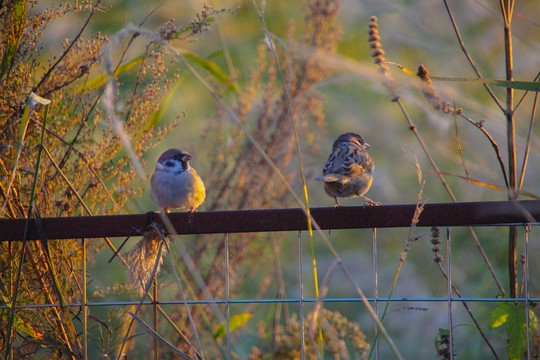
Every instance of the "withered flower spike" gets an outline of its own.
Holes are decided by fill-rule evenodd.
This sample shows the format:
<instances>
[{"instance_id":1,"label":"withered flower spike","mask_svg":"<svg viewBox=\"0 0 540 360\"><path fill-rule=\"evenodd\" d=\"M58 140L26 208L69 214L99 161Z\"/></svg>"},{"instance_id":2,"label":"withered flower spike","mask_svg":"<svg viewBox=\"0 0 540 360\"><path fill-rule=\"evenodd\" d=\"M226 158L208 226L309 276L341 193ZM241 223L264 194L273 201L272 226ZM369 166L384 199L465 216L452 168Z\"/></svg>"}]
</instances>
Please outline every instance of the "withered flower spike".
<instances>
[{"instance_id":1,"label":"withered flower spike","mask_svg":"<svg viewBox=\"0 0 540 360\"><path fill-rule=\"evenodd\" d=\"M455 108L451 107L451 103L447 101L442 101L441 97L436 92L432 85L432 81L429 76L429 72L427 68L422 64L418 66L418 69L416 74L422 81L422 93L426 99L435 110L440 111L445 114L452 113L457 115L462 114L463 110L460 108Z\"/></svg>"}]
</instances>

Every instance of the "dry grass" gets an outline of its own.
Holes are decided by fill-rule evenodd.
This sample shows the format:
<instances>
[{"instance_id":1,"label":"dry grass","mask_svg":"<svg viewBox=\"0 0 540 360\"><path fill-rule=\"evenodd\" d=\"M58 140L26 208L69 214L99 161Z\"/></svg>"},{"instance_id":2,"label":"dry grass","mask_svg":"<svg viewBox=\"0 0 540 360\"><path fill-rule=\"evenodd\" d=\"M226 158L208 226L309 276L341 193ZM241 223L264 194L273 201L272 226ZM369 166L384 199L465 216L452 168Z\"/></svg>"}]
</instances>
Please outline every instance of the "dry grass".
<instances>
[{"instance_id":1,"label":"dry grass","mask_svg":"<svg viewBox=\"0 0 540 360\"><path fill-rule=\"evenodd\" d=\"M42 217L122 213L128 201L141 195L143 189L135 185L136 170L121 137L130 139L137 160L159 143L176 122L161 128L155 127L162 101L178 80L178 68L165 48L148 41L141 57L133 60L126 58L127 51L137 39L133 36L119 41L112 54L106 47L110 39L98 33L88 39L81 35L96 12L108 11L99 3L85 2L74 8L66 2L55 8L36 11L31 2L20 1L25 11L17 12L16 3L8 5L0 14L2 49L14 49L10 57L3 58L0 97L0 164L3 217L25 218L35 176L33 169L40 148L39 137L44 121L43 108L36 108L22 137L21 122L27 98L32 91L50 100L44 147L50 156L43 156L37 182L35 203ZM289 99L281 85L281 79L267 44L261 42L248 80L235 91L233 110L289 181L298 182L299 170L294 161L295 152L291 120L302 135L302 148L310 152L318 151L318 139L324 127L321 98L312 88L328 77L330 71L322 61L305 57L286 44L299 42L332 54L341 36L337 19L339 1L307 1L304 31L300 36L291 21L285 40L273 39L288 89ZM203 135L204 141L214 144L197 153L198 158L211 159L204 180L211 193L206 202L207 210L282 207L292 203L285 185L277 180L265 159L246 141L242 132L225 125L226 112L220 109L216 116L209 120ZM44 349L58 357L78 358L83 354L82 339L69 312L60 312L55 308L17 311L12 344L8 342L8 312L3 312L0 352L11 346L11 355L16 358L33 357ZM46 260L45 250L39 242L27 243L24 263L17 299L30 303L59 303ZM271 246L279 247L279 241L266 241L262 247L258 237L242 235L231 241L230 293L234 294L241 285L246 274L272 260L265 255ZM56 272L66 279L61 291L66 302L77 302L82 300L81 274L83 262L80 246L76 240L49 243L49 248ZM224 243L211 237L199 237L188 250L196 265L211 264L203 276L207 289L213 294L223 293ZM85 20L75 38L64 42L62 52L45 63L40 52L40 36L48 24L72 13L84 14ZM205 6L189 25L177 26L172 19L161 27L159 34L166 41L190 41L211 27L210 17L229 11ZM23 249L5 242L2 246L1 290L5 303L12 302L15 274ZM149 232L128 256L132 265L131 280L136 283L145 282L146 267L137 265L156 263L147 256L159 243ZM126 86L116 78L110 80L115 91L103 94L107 80L103 65L118 76L131 75L131 86ZM196 308L193 313L195 324L217 323L219 319L209 318ZM204 346L207 357L220 354L219 346L212 341ZM114 336L110 334L102 338L102 354L107 353ZM169 317L178 325L188 321L184 313L176 312ZM87 256L91 257L105 245L94 241ZM214 83L215 91L220 94L228 91L228 84ZM181 349L188 345L180 338L171 340ZM16 150L19 142L22 146L20 160L16 162ZM113 117L121 122L122 132L118 133ZM12 187L5 186L10 178L14 179Z\"/></svg>"},{"instance_id":2,"label":"dry grass","mask_svg":"<svg viewBox=\"0 0 540 360\"><path fill-rule=\"evenodd\" d=\"M103 83L102 54L108 39L98 33L86 39L81 34L95 13L106 10L99 3L84 2L74 7L68 2L41 11L35 10L33 2L8 2L0 14L0 40L3 52L0 94L0 190L3 218L25 218L31 195L35 193L34 203L42 217L122 213L127 202L141 194L143 189L133 183L135 172L117 136L110 130L110 123L101 108ZM3 303L12 304L16 292L18 302L37 304L82 301L81 273L83 264L80 244L75 240L49 242L47 249L40 241L25 244L26 260L22 263L20 287L15 280L23 249L20 244L0 243L1 258L0 287ZM165 61L163 51L154 46L149 46L138 62L132 88L122 87L117 96L123 99L123 108L117 108L126 132L134 141L134 150L139 157L159 143L175 123L159 128L152 123L163 99L177 79L170 62ZM5 353L7 346L11 347L10 355L16 358L30 358L44 350L59 357L80 357L83 351L80 333L76 330L75 315L52 307L16 311L13 342L9 343L9 311L2 310L0 350ZM73 39L64 41L61 52L47 61L41 51L40 38L48 24L74 13L82 15L87 21L80 24L79 32ZM31 114L27 125L23 124L25 103L32 91L51 101L45 130L44 151L34 192L35 165L40 149L40 137L44 120L44 108L37 106ZM63 279L61 289L54 288L53 272ZM93 242L90 258L105 242ZM131 43L126 43L119 56L121 60ZM18 160L16 155L18 146L22 148ZM47 252L53 262L48 263Z\"/></svg>"}]
</instances>

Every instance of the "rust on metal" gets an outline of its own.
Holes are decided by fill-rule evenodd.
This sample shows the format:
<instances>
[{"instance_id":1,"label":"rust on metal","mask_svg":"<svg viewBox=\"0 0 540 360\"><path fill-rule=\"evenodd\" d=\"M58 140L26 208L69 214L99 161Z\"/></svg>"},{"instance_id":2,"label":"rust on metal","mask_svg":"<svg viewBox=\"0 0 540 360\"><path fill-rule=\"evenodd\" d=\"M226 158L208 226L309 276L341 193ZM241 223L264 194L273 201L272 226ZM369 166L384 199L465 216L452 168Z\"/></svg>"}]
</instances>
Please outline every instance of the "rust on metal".
<instances>
[{"instance_id":1,"label":"rust on metal","mask_svg":"<svg viewBox=\"0 0 540 360\"><path fill-rule=\"evenodd\" d=\"M169 216L178 234L244 233L249 232L302 231L307 229L306 215L301 208L285 209L248 210L201 212L190 214L184 212L170 213ZM425 204L418 223L417 227L436 226L474 226L537 223L540 218L540 200L529 200L525 201L510 201ZM311 208L312 216L322 229L345 229L366 228L409 227L417 205L396 205L356 207ZM54 239L114 237L134 235L147 224L148 214L135 215L120 215L44 218L42 220L48 239ZM0 219L0 241L20 241L23 237L26 219ZM29 225L28 240L35 240L39 238L35 221L31 220Z\"/></svg>"}]
</instances>

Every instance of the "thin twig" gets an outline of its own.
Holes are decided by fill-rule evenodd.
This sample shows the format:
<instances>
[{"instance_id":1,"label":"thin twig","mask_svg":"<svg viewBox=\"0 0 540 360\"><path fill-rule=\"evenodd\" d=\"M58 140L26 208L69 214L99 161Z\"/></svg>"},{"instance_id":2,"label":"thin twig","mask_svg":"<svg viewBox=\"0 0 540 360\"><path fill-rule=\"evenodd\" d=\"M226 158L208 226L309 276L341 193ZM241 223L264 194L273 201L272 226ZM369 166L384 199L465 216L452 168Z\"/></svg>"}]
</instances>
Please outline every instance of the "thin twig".
<instances>
[{"instance_id":1,"label":"thin twig","mask_svg":"<svg viewBox=\"0 0 540 360\"><path fill-rule=\"evenodd\" d=\"M453 202L457 202L457 199L451 190L443 176L438 170L438 167L429 152L418 131L417 127L412 121L401 100L394 87L393 79L388 74L388 68L385 64L386 60L382 57L383 52L378 51L373 53L372 57L374 57L376 64L378 64L383 76L383 84L391 94L393 102L397 103L411 130L422 148L431 165L437 174L443 186L451 198ZM476 245L501 293L505 294L504 289L497 276L473 228L469 226L468 228L474 240ZM372 24L370 24L372 35L369 41L371 46L378 50L381 48L379 41L380 37L377 30L376 17L372 17Z\"/></svg>"},{"instance_id":2,"label":"thin twig","mask_svg":"<svg viewBox=\"0 0 540 360\"><path fill-rule=\"evenodd\" d=\"M499 359L498 355L485 334L484 333L480 325L466 302L466 301L461 300L461 302L464 307L480 333L482 337L488 346L495 357L497 359ZM438 265L441 272L445 278L446 279L448 279L448 276L446 272L443 268L441 264L441 262L437 262ZM452 284L452 288L453 290L459 298L462 298L462 296L458 289L455 285L453 281Z\"/></svg>"},{"instance_id":3,"label":"thin twig","mask_svg":"<svg viewBox=\"0 0 540 360\"><path fill-rule=\"evenodd\" d=\"M461 143L460 139L458 126L457 121L457 116L454 112L454 125L456 136L456 141L459 154L462 164L465 173L468 180L470 180L470 176L466 166L465 160L463 154Z\"/></svg>"},{"instance_id":4,"label":"thin twig","mask_svg":"<svg viewBox=\"0 0 540 360\"><path fill-rule=\"evenodd\" d=\"M297 121L293 107L290 93L292 85L292 61L289 61L289 83L287 83L283 73L278 54L273 41L276 38L284 48L288 50L284 43L276 36L270 33L266 25L263 12L258 7L255 0L251 0L258 14L268 43L268 46L276 64L277 71L279 72L282 85L286 100L287 108L290 116L299 166L303 189L306 213L308 232L312 257L312 266L315 296L319 298L319 290L316 260L314 249L313 232L311 221L309 201L302 157L298 137L298 132L296 126ZM319 327L319 343L322 348L323 336L321 327Z\"/></svg>"},{"instance_id":5,"label":"thin twig","mask_svg":"<svg viewBox=\"0 0 540 360\"><path fill-rule=\"evenodd\" d=\"M435 171L438 171L438 168L434 161L430 155L428 150L418 132L416 126L412 122L409 116L399 98L395 101L397 102L405 117L409 124L409 128L415 135L423 150ZM499 288L499 291L503 294L505 294L505 291L496 274L475 232L472 227L469 226L468 228L474 240L476 245L482 256L492 276ZM453 202L457 202L457 199L449 187L441 173L438 173L439 178L451 198Z\"/></svg>"},{"instance_id":6,"label":"thin twig","mask_svg":"<svg viewBox=\"0 0 540 360\"><path fill-rule=\"evenodd\" d=\"M349 271L343 264L341 258L314 218L308 213L304 203L296 193L289 182L280 170L245 126L231 107L226 104L224 100L202 76L185 60L183 56L172 48L154 32L142 28L136 27L131 24L127 24L120 32L114 35L120 38L128 33L138 33L148 37L167 49L178 61L182 63L204 88L206 88L216 101L230 116L233 121L240 129L253 146L259 153L282 182L306 215L310 220L313 226L321 236L332 255L339 261L340 266L356 292L361 298L363 303L366 307L370 316L377 325L398 360L403 358L386 330L378 318L371 305Z\"/></svg>"},{"instance_id":7,"label":"thin twig","mask_svg":"<svg viewBox=\"0 0 540 360\"><path fill-rule=\"evenodd\" d=\"M84 126L87 122L91 114L97 105L104 91L104 88L101 88L94 102L90 108L83 121L80 122L79 127L70 144L73 147L82 130ZM113 74L117 71L124 60L128 50L136 37L134 33L128 42L126 46L123 50L115 68ZM67 159L72 148L68 148L61 161L60 162L60 168L62 169ZM141 22L139 26L142 26L149 16L155 12L161 5L160 5L148 14Z\"/></svg>"},{"instance_id":8,"label":"thin twig","mask_svg":"<svg viewBox=\"0 0 540 360\"><path fill-rule=\"evenodd\" d=\"M503 111L506 118L509 182L508 193L508 200L518 200L517 183L516 150L515 131L515 120L513 108L514 92L514 88L506 88L506 107ZM514 2L513 0L500 0L501 11L504 21L504 41L506 74L506 81L513 81L513 63L512 32L511 25ZM517 296L518 290L517 267L517 226L509 226L508 264L510 295L513 298Z\"/></svg>"},{"instance_id":9,"label":"thin twig","mask_svg":"<svg viewBox=\"0 0 540 360\"><path fill-rule=\"evenodd\" d=\"M527 91L525 91L515 107L514 106L513 112L515 113L523 102L526 97L530 92L528 89ZM540 77L540 72L539 72L532 81L538 81L539 77ZM535 94L538 94L538 92L535 92Z\"/></svg>"},{"instance_id":10,"label":"thin twig","mask_svg":"<svg viewBox=\"0 0 540 360\"><path fill-rule=\"evenodd\" d=\"M165 242L161 240L160 244L154 265L152 273L147 282L144 286L144 290L140 300L136 308L135 313L136 314L142 306L152 284L156 273L160 265L161 255ZM119 353L116 359L119 360L121 359L123 350L128 340L131 329L135 320L132 318L130 322L124 338L119 350Z\"/></svg>"},{"instance_id":11,"label":"thin twig","mask_svg":"<svg viewBox=\"0 0 540 360\"><path fill-rule=\"evenodd\" d=\"M42 147L45 153L55 168L61 176L64 181L73 193L77 198L85 211L89 216L93 216L93 214L89 207L86 204L82 198L66 176L60 169L50 153L46 147ZM114 253L118 252L112 243L108 237L103 238ZM116 254L121 260L124 265L128 266L126 261L120 254Z\"/></svg>"},{"instance_id":12,"label":"thin twig","mask_svg":"<svg viewBox=\"0 0 540 360\"><path fill-rule=\"evenodd\" d=\"M527 167L528 158L530 151L531 144L532 138L532 133L533 127L536 111L538 100L538 92L536 92L534 99L530 122L528 132L527 141L525 149L525 153L523 159L522 169L521 171L519 183L517 188L519 193L521 189L523 184L525 172Z\"/></svg>"},{"instance_id":13,"label":"thin twig","mask_svg":"<svg viewBox=\"0 0 540 360\"><path fill-rule=\"evenodd\" d=\"M506 170L502 156L498 145L495 141L491 134L487 131L483 125L483 122L475 122L470 118L461 113L459 116L466 120L480 130L486 137L489 141L494 150L498 160L506 187L508 188L509 184L508 176Z\"/></svg>"},{"instance_id":14,"label":"thin twig","mask_svg":"<svg viewBox=\"0 0 540 360\"><path fill-rule=\"evenodd\" d=\"M12 295L11 310L9 317L8 324L5 359L9 359L13 342L14 330L13 326L15 321L17 300L22 278L22 270L25 260L26 250L28 243L27 236L28 238L29 227L36 191L39 171L42 158L42 153L45 136L45 129L43 126L41 133L41 140L35 167L33 183L29 201L23 237L23 243L21 249L20 259L17 269L17 273ZM25 114L32 113L38 103L45 104L32 93L27 102L27 106L25 110ZM44 123L46 123L50 100L45 106L44 119ZM8 200L9 192L9 186L7 190L6 201ZM29 122L27 119L25 126L25 132ZM2 213L5 206L5 203L2 209Z\"/></svg>"},{"instance_id":15,"label":"thin twig","mask_svg":"<svg viewBox=\"0 0 540 360\"><path fill-rule=\"evenodd\" d=\"M172 257L170 249L166 241L163 240L165 244L167 254L171 263L176 282L177 283L182 300L183 300L187 315L189 319L198 348L198 355L204 360L204 355L197 330L191 312L187 303L187 300L185 295L175 266L173 257ZM163 239L164 237L163 233L162 235Z\"/></svg>"},{"instance_id":16,"label":"thin twig","mask_svg":"<svg viewBox=\"0 0 540 360\"><path fill-rule=\"evenodd\" d=\"M107 195L114 205L118 207L118 204L108 189L106 185L101 177L97 172L90 164L88 160L84 155L84 154L77 149L71 144L60 136L60 135L53 131L48 128L46 128L47 133L49 133L69 147L88 165L88 168L96 178L100 184L101 184ZM43 125L36 120L32 119L39 127Z\"/></svg>"},{"instance_id":17,"label":"thin twig","mask_svg":"<svg viewBox=\"0 0 540 360\"><path fill-rule=\"evenodd\" d=\"M466 49L458 28L453 16L453 14L449 7L447 0L443 0L445 6L453 27L456 34L457 39L461 48L463 52L476 74L478 78L483 78L482 74L481 74L473 60ZM502 105L490 88L487 84L482 84L486 89L494 101L501 110L504 111L504 109Z\"/></svg>"},{"instance_id":18,"label":"thin twig","mask_svg":"<svg viewBox=\"0 0 540 360\"><path fill-rule=\"evenodd\" d=\"M80 37L87 26L95 11L95 7L98 6L101 0L97 0L96 5L92 6L89 14L78 33L72 40L67 48L58 59L48 70L37 85L34 87L33 92L37 92L37 91L41 86L48 78L56 67L70 51Z\"/></svg>"}]
</instances>

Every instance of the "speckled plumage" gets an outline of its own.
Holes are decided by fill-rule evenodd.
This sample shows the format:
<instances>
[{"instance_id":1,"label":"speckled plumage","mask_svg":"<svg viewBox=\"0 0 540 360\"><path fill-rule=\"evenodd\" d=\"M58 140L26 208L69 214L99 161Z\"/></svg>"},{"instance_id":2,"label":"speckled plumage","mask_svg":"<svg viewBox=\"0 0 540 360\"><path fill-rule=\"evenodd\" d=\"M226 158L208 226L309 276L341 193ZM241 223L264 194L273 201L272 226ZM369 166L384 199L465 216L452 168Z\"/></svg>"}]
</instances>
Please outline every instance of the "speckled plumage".
<instances>
[{"instance_id":1,"label":"speckled plumage","mask_svg":"<svg viewBox=\"0 0 540 360\"><path fill-rule=\"evenodd\" d=\"M336 206L340 205L339 204L336 197L349 198L359 196L366 200L369 205L379 205L363 195L370 189L373 178L374 163L366 149L370 147L361 136L355 133L350 132L342 134L334 141L330 155L324 166L322 173L323 175L312 180L323 181L325 190L327 194L335 199Z\"/></svg>"}]
</instances>

